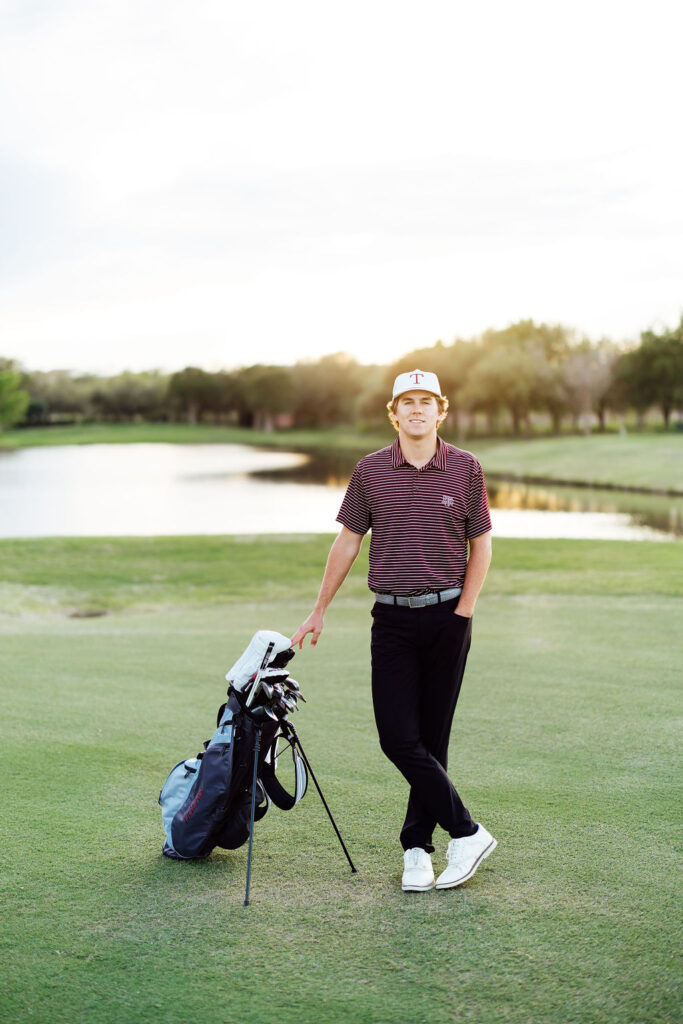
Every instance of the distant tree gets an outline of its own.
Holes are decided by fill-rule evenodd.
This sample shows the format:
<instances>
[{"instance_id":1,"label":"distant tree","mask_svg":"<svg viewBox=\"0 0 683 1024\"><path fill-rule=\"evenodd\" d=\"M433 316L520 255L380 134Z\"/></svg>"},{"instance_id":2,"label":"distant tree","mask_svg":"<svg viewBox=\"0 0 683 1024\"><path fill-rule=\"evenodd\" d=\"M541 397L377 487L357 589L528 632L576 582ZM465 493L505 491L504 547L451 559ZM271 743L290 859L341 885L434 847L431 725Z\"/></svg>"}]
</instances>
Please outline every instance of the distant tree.
<instances>
[{"instance_id":1,"label":"distant tree","mask_svg":"<svg viewBox=\"0 0 683 1024\"><path fill-rule=\"evenodd\" d=\"M391 381L387 379L387 368L379 364L370 364L363 367L363 375L359 391L355 399L354 422L362 427L386 427L388 438L393 433L393 429L389 423L387 415L386 404L391 398Z\"/></svg>"},{"instance_id":2,"label":"distant tree","mask_svg":"<svg viewBox=\"0 0 683 1024\"><path fill-rule=\"evenodd\" d=\"M537 392L538 368L531 352L498 344L484 352L473 367L464 391L464 400L471 409L484 412L487 416L490 428L495 428L500 412L505 409L509 414L515 434L520 434L523 425L527 422Z\"/></svg>"},{"instance_id":3,"label":"distant tree","mask_svg":"<svg viewBox=\"0 0 683 1024\"><path fill-rule=\"evenodd\" d=\"M683 408L683 315L677 327L660 335L646 331L642 336L644 350L646 354L646 387L652 396L654 404L660 407L666 429L669 427L671 411Z\"/></svg>"},{"instance_id":4,"label":"distant tree","mask_svg":"<svg viewBox=\"0 0 683 1024\"><path fill-rule=\"evenodd\" d=\"M139 373L125 372L113 377L100 379L92 394L92 402L96 411L102 418L126 421L137 419L158 420L165 417L164 404L168 386L168 378L157 372L147 372Z\"/></svg>"},{"instance_id":5,"label":"distant tree","mask_svg":"<svg viewBox=\"0 0 683 1024\"><path fill-rule=\"evenodd\" d=\"M602 338L596 343L595 350L597 359L596 374L596 381L593 391L593 407L598 418L600 431L604 431L606 427L606 418L608 409L614 409L618 403L615 401L616 395L616 368L622 349L612 341L606 338Z\"/></svg>"},{"instance_id":6,"label":"distant tree","mask_svg":"<svg viewBox=\"0 0 683 1024\"><path fill-rule=\"evenodd\" d=\"M49 424L48 410L46 404L41 400L34 400L30 399L25 413L24 422L26 426L37 426Z\"/></svg>"},{"instance_id":7,"label":"distant tree","mask_svg":"<svg viewBox=\"0 0 683 1024\"><path fill-rule=\"evenodd\" d=\"M585 340L570 350L561 367L561 377L568 407L577 426L582 419L587 430L590 414L597 415L601 430L605 430L605 419L608 401L612 390L615 374L615 366L619 353L615 345L603 338L597 345Z\"/></svg>"},{"instance_id":8,"label":"distant tree","mask_svg":"<svg viewBox=\"0 0 683 1024\"><path fill-rule=\"evenodd\" d=\"M541 358L535 365L535 381L530 405L534 410L546 412L550 417L552 424L552 429L555 434L560 432L562 421L568 410L567 398L563 378L563 365L547 361Z\"/></svg>"},{"instance_id":9,"label":"distant tree","mask_svg":"<svg viewBox=\"0 0 683 1024\"><path fill-rule=\"evenodd\" d=\"M297 395L293 368L289 367L258 364L235 372L231 378L234 391L234 402L237 407L241 424L269 431L273 429L276 416L293 410Z\"/></svg>"},{"instance_id":10,"label":"distant tree","mask_svg":"<svg viewBox=\"0 0 683 1024\"><path fill-rule=\"evenodd\" d=\"M92 397L101 379L91 375L77 376L67 370L53 370L51 371L35 371L26 375L26 385L31 397L31 422L51 423L56 420L89 418L94 412Z\"/></svg>"},{"instance_id":11,"label":"distant tree","mask_svg":"<svg viewBox=\"0 0 683 1024\"><path fill-rule=\"evenodd\" d=\"M1 359L0 364L0 432L18 423L22 420L30 402L30 395L22 386L22 375L15 367L13 361Z\"/></svg>"},{"instance_id":12,"label":"distant tree","mask_svg":"<svg viewBox=\"0 0 683 1024\"><path fill-rule=\"evenodd\" d=\"M562 417L566 411L561 375L561 368L574 339L573 331L561 325L536 324L532 319L517 321L502 330L484 332L481 341L483 352L494 357L487 365L492 366L496 357L501 357L508 385L500 395L501 404L509 410L515 432L519 433L522 422L528 423L531 411L545 411L551 416L554 431L559 431ZM520 378L516 383L513 378L515 358L519 364Z\"/></svg>"},{"instance_id":13,"label":"distant tree","mask_svg":"<svg viewBox=\"0 0 683 1024\"><path fill-rule=\"evenodd\" d=\"M677 327L658 335L650 331L642 332L640 346L624 353L618 361L616 369L618 380L626 399L638 412L640 422L645 411L653 405L660 407L665 426L669 427L671 412L683 407L683 316Z\"/></svg>"},{"instance_id":14,"label":"distant tree","mask_svg":"<svg viewBox=\"0 0 683 1024\"><path fill-rule=\"evenodd\" d=\"M168 401L173 414L184 416L190 424L197 423L205 413L218 414L225 406L225 374L210 373L196 367L187 367L172 375L168 384Z\"/></svg>"},{"instance_id":15,"label":"distant tree","mask_svg":"<svg viewBox=\"0 0 683 1024\"><path fill-rule=\"evenodd\" d=\"M522 332L525 342L525 348L536 358L536 370L534 391L531 403L534 410L547 412L551 418L553 433L559 433L563 417L567 411L566 396L562 376L563 365L575 341L574 331L561 325L536 324L531 320L521 322Z\"/></svg>"},{"instance_id":16,"label":"distant tree","mask_svg":"<svg viewBox=\"0 0 683 1024\"><path fill-rule=\"evenodd\" d=\"M310 426L327 426L353 422L358 398L362 390L365 369L359 365L356 360L344 353L336 353L323 357L315 362L298 362L293 368L293 377L296 393L294 415L297 425Z\"/></svg>"},{"instance_id":17,"label":"distant tree","mask_svg":"<svg viewBox=\"0 0 683 1024\"><path fill-rule=\"evenodd\" d=\"M647 371L647 358L642 349L642 344L624 351L615 366L615 390L618 404L623 408L632 408L637 414L638 429L642 428L643 419L645 414L652 404L652 398L647 387L643 386Z\"/></svg>"}]
</instances>

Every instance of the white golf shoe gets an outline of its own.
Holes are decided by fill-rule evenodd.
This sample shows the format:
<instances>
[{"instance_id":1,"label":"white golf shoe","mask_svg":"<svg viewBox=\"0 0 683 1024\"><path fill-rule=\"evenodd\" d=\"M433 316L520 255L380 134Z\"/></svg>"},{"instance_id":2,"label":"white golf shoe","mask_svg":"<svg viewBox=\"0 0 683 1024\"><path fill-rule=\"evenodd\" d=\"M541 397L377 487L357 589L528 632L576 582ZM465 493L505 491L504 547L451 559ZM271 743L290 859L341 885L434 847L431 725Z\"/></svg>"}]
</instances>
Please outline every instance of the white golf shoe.
<instances>
[{"instance_id":1,"label":"white golf shoe","mask_svg":"<svg viewBox=\"0 0 683 1024\"><path fill-rule=\"evenodd\" d=\"M407 891L427 891L434 887L434 872L430 855L423 848L412 848L405 851L404 856L404 870L402 878L402 890Z\"/></svg>"},{"instance_id":2,"label":"white golf shoe","mask_svg":"<svg viewBox=\"0 0 683 1024\"><path fill-rule=\"evenodd\" d=\"M484 859L495 849L498 843L480 823L476 833L468 837L451 839L448 845L447 852L448 866L436 881L436 889L443 889L457 886L471 878Z\"/></svg>"}]
</instances>

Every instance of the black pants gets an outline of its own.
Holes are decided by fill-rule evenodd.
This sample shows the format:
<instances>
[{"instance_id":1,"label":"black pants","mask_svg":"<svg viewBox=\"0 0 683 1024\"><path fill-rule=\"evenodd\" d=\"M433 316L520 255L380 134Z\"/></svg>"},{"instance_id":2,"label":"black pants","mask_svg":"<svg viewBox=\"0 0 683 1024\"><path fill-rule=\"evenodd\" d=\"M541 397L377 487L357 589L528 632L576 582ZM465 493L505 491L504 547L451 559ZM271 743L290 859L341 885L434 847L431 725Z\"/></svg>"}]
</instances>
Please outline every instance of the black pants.
<instances>
[{"instance_id":1,"label":"black pants","mask_svg":"<svg viewBox=\"0 0 683 1024\"><path fill-rule=\"evenodd\" d=\"M372 611L373 621L371 641L373 705L381 748L410 784L408 807L400 838L403 848L421 847L433 853L432 836L435 825L439 825L453 838L474 834L476 826L446 772L449 737L471 640L471 620L454 614L457 603L456 599L439 605L411 608L375 603Z\"/></svg>"}]
</instances>

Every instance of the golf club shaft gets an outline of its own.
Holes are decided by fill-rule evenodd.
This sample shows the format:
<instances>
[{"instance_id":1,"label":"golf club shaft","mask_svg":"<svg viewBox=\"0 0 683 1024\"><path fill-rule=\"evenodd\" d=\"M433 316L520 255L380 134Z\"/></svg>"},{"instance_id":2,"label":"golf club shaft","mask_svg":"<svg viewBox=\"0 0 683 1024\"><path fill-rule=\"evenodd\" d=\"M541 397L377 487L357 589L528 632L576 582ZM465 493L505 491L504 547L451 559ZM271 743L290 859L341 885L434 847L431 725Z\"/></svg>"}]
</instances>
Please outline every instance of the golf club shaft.
<instances>
[{"instance_id":1,"label":"golf club shaft","mask_svg":"<svg viewBox=\"0 0 683 1024\"><path fill-rule=\"evenodd\" d=\"M267 666L275 644L271 641L268 645L255 679L247 698L245 706L250 707L253 700L260 687L261 676Z\"/></svg>"},{"instance_id":2,"label":"golf club shaft","mask_svg":"<svg viewBox=\"0 0 683 1024\"><path fill-rule=\"evenodd\" d=\"M257 727L254 754L254 763L252 783L252 790L249 841L247 874L245 898L244 903L245 907L249 905L249 895L253 838L255 818L256 792L258 771L258 766L261 736L261 730Z\"/></svg>"},{"instance_id":3,"label":"golf club shaft","mask_svg":"<svg viewBox=\"0 0 683 1024\"><path fill-rule=\"evenodd\" d=\"M353 863L340 833L329 807L327 803L303 748L294 727L290 723L289 728L292 734L293 740L300 752L307 769L314 783L341 845L353 873L358 873Z\"/></svg>"}]
</instances>

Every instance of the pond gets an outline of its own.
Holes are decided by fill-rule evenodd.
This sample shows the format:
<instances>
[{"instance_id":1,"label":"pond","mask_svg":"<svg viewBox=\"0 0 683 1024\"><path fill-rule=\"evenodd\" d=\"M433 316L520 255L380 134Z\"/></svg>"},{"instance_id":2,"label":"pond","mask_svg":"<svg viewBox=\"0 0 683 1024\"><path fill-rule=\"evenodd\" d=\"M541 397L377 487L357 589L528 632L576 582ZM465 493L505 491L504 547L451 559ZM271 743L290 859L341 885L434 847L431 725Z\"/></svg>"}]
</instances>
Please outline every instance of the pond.
<instances>
[{"instance_id":1,"label":"pond","mask_svg":"<svg viewBox=\"0 0 683 1024\"><path fill-rule=\"evenodd\" d=\"M337 532L335 518L356 459L349 455L285 452L235 445L114 444L31 448L0 452L0 537L288 533ZM619 492L531 486L498 481L491 477L488 481L495 535L522 537L575 537L605 539L666 539L683 535L683 500Z\"/></svg>"}]
</instances>

